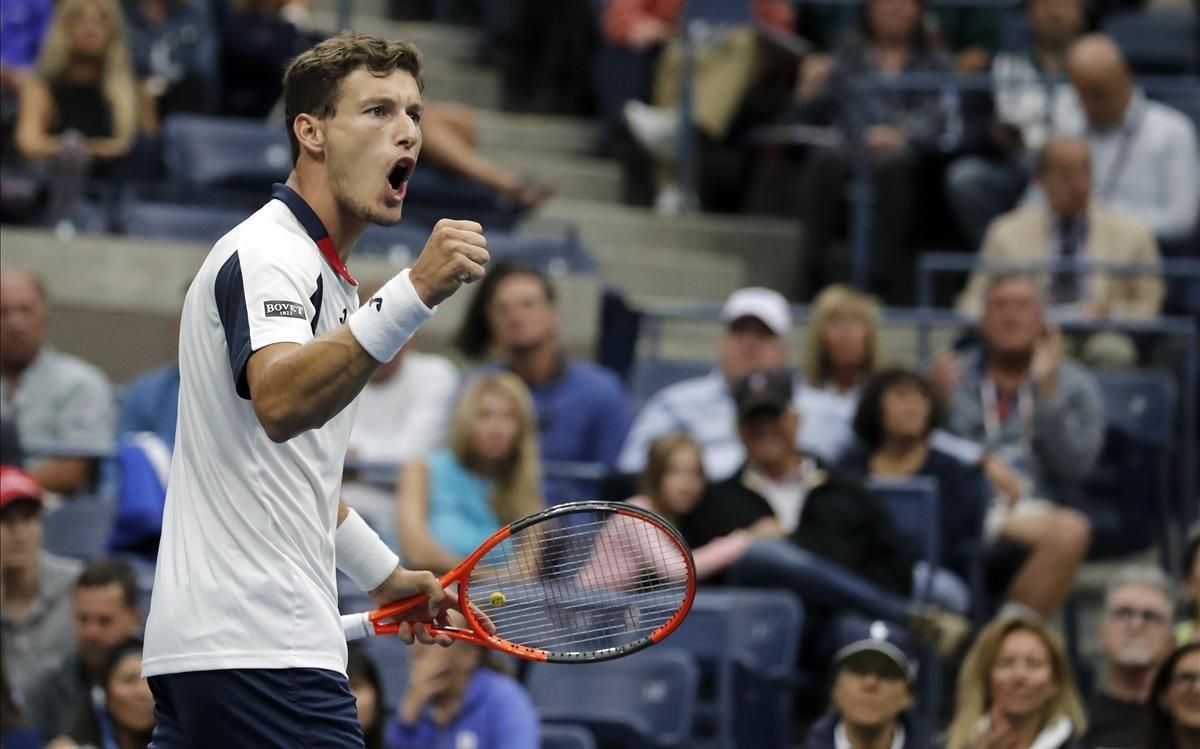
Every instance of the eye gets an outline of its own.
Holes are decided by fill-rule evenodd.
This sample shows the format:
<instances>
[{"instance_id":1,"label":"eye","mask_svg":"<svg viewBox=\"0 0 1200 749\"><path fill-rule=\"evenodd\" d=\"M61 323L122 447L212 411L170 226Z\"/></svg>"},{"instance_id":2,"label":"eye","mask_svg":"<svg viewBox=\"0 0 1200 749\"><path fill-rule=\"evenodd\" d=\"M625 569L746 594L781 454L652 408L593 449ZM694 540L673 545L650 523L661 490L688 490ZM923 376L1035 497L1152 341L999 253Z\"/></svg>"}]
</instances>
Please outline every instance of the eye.
<instances>
[{"instance_id":1,"label":"eye","mask_svg":"<svg viewBox=\"0 0 1200 749\"><path fill-rule=\"evenodd\" d=\"M423 114L420 110L410 112L410 117L414 123L419 125L422 119Z\"/></svg>"},{"instance_id":2,"label":"eye","mask_svg":"<svg viewBox=\"0 0 1200 749\"><path fill-rule=\"evenodd\" d=\"M381 117L386 115L387 111L385 107L381 105L372 107L368 110L368 114L377 117Z\"/></svg>"}]
</instances>

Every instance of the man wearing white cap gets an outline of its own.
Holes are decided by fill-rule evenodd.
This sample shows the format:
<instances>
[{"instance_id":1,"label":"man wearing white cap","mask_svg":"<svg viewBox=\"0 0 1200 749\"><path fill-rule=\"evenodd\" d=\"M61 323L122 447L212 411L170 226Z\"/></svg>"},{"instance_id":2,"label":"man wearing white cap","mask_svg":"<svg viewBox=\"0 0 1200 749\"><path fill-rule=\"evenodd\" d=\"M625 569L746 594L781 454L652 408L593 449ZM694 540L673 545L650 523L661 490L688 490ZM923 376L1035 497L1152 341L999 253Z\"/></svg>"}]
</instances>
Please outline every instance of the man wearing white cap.
<instances>
[{"instance_id":1,"label":"man wearing white cap","mask_svg":"<svg viewBox=\"0 0 1200 749\"><path fill-rule=\"evenodd\" d=\"M780 293L759 286L736 290L725 303L720 318L727 324L718 352L718 367L706 375L679 382L656 393L642 408L618 457L618 469L632 474L643 469L649 444L658 437L671 432L686 432L700 443L706 474L715 481L729 476L745 462L745 452L736 430L735 406L730 386L754 372L771 372L788 366L788 341L792 326L791 309ZM849 427L852 416L845 405L832 395L798 383L793 401L803 417L798 435L799 448L822 459L834 460L853 437Z\"/></svg>"}]
</instances>

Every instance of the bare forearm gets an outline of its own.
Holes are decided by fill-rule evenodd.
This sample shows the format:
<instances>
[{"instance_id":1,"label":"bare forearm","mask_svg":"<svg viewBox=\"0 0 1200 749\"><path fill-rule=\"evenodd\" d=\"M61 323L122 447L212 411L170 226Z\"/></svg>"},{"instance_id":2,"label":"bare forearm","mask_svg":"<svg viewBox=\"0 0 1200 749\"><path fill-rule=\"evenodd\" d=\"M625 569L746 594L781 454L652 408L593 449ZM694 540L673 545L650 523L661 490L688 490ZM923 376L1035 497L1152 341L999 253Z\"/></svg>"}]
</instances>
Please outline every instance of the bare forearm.
<instances>
[{"instance_id":1,"label":"bare forearm","mask_svg":"<svg viewBox=\"0 0 1200 749\"><path fill-rule=\"evenodd\" d=\"M83 458L60 457L45 460L38 463L30 469L30 475L43 489L62 494L73 494L83 490L87 486L90 476L91 461Z\"/></svg>"},{"instance_id":2,"label":"bare forearm","mask_svg":"<svg viewBox=\"0 0 1200 749\"><path fill-rule=\"evenodd\" d=\"M282 442L310 429L318 428L344 409L361 391L380 364L359 345L347 327L342 327L303 345L291 345L290 350L273 357L250 380L252 396L258 416L271 439ZM249 366L253 367L260 352L256 353Z\"/></svg>"}]
</instances>

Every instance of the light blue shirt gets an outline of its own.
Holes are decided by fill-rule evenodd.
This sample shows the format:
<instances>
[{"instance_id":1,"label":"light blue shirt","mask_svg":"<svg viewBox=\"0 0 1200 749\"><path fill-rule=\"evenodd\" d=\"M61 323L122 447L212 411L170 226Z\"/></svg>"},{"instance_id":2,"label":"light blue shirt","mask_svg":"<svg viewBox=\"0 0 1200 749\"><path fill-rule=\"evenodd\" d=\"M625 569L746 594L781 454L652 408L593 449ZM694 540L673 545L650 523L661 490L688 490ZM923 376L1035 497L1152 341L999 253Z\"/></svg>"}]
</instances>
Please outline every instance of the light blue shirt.
<instances>
[{"instance_id":1,"label":"light blue shirt","mask_svg":"<svg viewBox=\"0 0 1200 749\"><path fill-rule=\"evenodd\" d=\"M440 545L460 557L466 557L503 524L491 506L489 499L493 486L491 481L467 470L449 449L439 449L428 457L429 479L429 524L431 534Z\"/></svg>"}]
</instances>

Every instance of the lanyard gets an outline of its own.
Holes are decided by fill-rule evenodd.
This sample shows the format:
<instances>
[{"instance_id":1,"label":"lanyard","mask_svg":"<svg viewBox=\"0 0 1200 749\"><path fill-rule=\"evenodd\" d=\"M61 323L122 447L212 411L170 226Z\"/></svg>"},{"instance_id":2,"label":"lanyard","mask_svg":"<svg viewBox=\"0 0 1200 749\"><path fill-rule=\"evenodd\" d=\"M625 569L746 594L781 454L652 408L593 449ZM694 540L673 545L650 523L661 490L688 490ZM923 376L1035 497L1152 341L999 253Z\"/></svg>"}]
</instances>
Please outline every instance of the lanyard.
<instances>
[{"instance_id":1,"label":"lanyard","mask_svg":"<svg viewBox=\"0 0 1200 749\"><path fill-rule=\"evenodd\" d=\"M1116 155L1104 179L1102 188L1099 192L1103 202L1111 203L1118 182L1128 160L1131 145L1143 122L1145 114L1145 107L1135 102L1133 116L1127 126L1122 125Z\"/></svg>"},{"instance_id":2,"label":"lanyard","mask_svg":"<svg viewBox=\"0 0 1200 749\"><path fill-rule=\"evenodd\" d=\"M998 411L999 395L999 388L991 378L985 378L980 386L984 421L985 443L988 448L994 450L1001 446L1001 424ZM1022 448L1028 456L1032 454L1032 429L1034 410L1032 387L1026 380L1018 389L1015 396L1020 426L1020 437Z\"/></svg>"}]
</instances>

